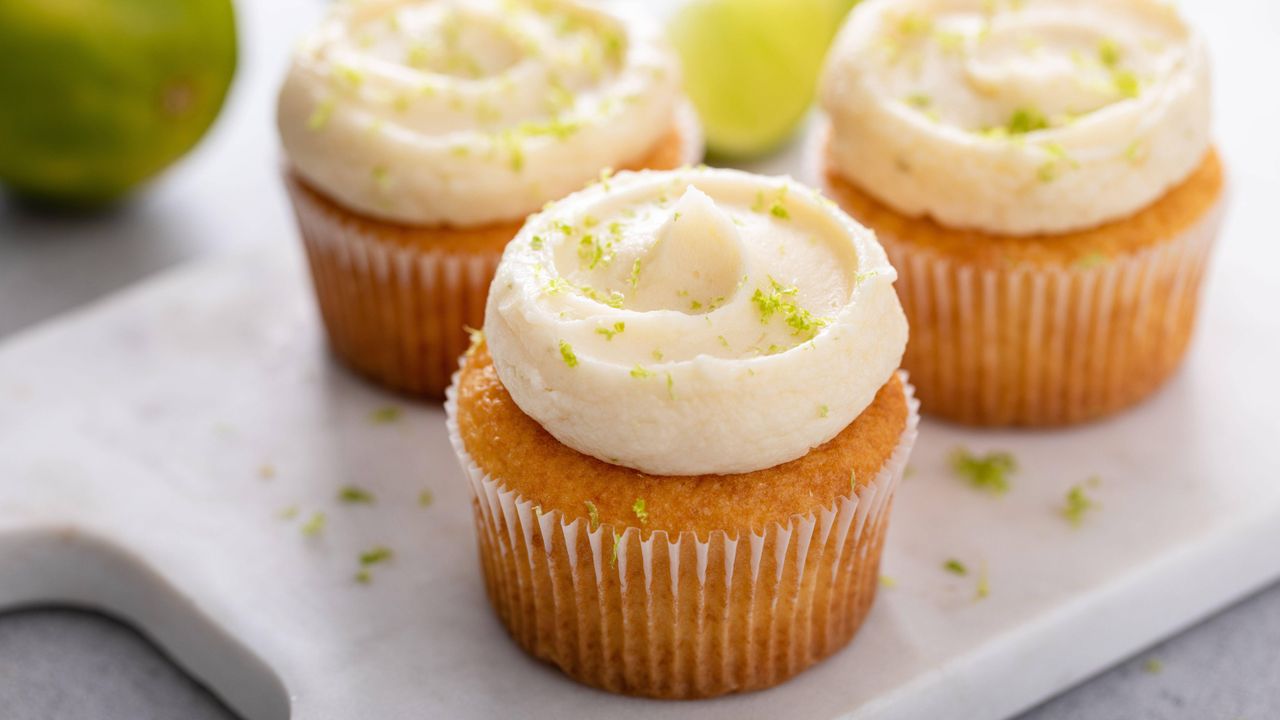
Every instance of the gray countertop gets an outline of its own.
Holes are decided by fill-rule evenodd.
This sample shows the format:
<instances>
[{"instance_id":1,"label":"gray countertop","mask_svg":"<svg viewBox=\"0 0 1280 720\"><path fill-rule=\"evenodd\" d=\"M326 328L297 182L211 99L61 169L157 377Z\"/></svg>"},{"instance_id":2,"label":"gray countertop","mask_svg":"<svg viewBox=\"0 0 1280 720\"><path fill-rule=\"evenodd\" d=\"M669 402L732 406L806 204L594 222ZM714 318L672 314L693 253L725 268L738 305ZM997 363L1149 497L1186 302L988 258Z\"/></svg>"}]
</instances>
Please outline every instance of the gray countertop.
<instances>
[{"instance_id":1,"label":"gray countertop","mask_svg":"<svg viewBox=\"0 0 1280 720\"><path fill-rule=\"evenodd\" d=\"M275 167L270 99L286 54L295 19L313 14L318 6L303 0L273 0L269 3L241 3L242 68L227 110L207 142L129 206L106 216L65 219L32 214L0 199L0 340L176 264L292 232L274 172L261 172L261 165ZM164 657L162 652L135 631L107 617L83 611L40 608L0 615L0 718L7 720L135 720L147 718L213 719L234 717L216 698ZM1093 720L1260 720L1280 717L1280 585L1264 591L1024 714L1024 720L1088 719ZM1273 36L1280 23L1275 6L1268 2L1257 21L1267 26L1257 37ZM1215 24L1255 21L1233 7L1235 19L1214 18ZM224 206L207 202L210 195L239 199ZM247 162L260 167L246 172Z\"/></svg>"}]
</instances>

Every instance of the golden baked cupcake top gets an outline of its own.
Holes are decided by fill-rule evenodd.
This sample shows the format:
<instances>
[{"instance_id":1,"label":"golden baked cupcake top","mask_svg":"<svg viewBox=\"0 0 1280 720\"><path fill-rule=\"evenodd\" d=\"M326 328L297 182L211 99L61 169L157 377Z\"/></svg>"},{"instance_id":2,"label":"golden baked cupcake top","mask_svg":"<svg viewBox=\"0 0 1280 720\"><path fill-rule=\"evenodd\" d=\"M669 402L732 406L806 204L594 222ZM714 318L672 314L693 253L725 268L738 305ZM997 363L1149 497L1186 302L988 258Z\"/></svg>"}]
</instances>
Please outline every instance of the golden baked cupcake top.
<instances>
[{"instance_id":1,"label":"golden baked cupcake top","mask_svg":"<svg viewBox=\"0 0 1280 720\"><path fill-rule=\"evenodd\" d=\"M680 97L677 61L650 22L578 0L364 0L338 4L325 23L298 48L278 100L278 125L289 163L306 181L348 207L375 218L417 225L474 226L518 219L595 178L602 167L618 167L645 155L671 131Z\"/></svg>"},{"instance_id":2,"label":"golden baked cupcake top","mask_svg":"<svg viewBox=\"0 0 1280 720\"><path fill-rule=\"evenodd\" d=\"M606 462L660 475L728 474L754 471L787 462L830 440L859 416L898 367L907 337L906 323L892 284L897 275L873 235L815 192L784 178L767 178L736 171L704 169L619 174L556 203L531 218L506 250L489 293L484 330L498 376L516 404L563 444Z\"/></svg>"},{"instance_id":3,"label":"golden baked cupcake top","mask_svg":"<svg viewBox=\"0 0 1280 720\"><path fill-rule=\"evenodd\" d=\"M832 120L830 152L834 169L906 216L928 215L948 226L1005 234L1056 233L1092 227L1133 214L1188 177L1202 162L1210 146L1210 80L1204 43L1170 3L1159 0L870 0L857 8L835 42L822 81L823 103Z\"/></svg>"}]
</instances>

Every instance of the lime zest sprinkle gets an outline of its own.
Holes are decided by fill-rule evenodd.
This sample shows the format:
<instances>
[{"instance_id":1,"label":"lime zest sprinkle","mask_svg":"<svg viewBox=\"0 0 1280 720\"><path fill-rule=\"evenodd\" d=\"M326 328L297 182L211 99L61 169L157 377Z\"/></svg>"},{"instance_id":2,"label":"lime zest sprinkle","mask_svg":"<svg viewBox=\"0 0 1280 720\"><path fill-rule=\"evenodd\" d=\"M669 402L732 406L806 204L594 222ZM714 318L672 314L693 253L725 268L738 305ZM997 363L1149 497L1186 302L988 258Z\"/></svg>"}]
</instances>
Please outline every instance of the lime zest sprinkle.
<instances>
[{"instance_id":1,"label":"lime zest sprinkle","mask_svg":"<svg viewBox=\"0 0 1280 720\"><path fill-rule=\"evenodd\" d=\"M308 118L307 125L308 129L315 131L323 129L327 124L331 116L335 106L335 102L333 98L327 98L319 102Z\"/></svg>"},{"instance_id":2,"label":"lime zest sprinkle","mask_svg":"<svg viewBox=\"0 0 1280 720\"><path fill-rule=\"evenodd\" d=\"M980 567L979 575L977 581L975 593L975 599L980 601L986 599L990 594L989 574L986 564L982 563Z\"/></svg>"},{"instance_id":3,"label":"lime zest sprinkle","mask_svg":"<svg viewBox=\"0 0 1280 720\"><path fill-rule=\"evenodd\" d=\"M611 341L615 335L619 334L625 330L625 323L620 321L613 325L612 329L603 327L595 329L598 334L605 335L608 341Z\"/></svg>"},{"instance_id":4,"label":"lime zest sprinkle","mask_svg":"<svg viewBox=\"0 0 1280 720\"><path fill-rule=\"evenodd\" d=\"M584 501L588 511L588 529L593 532L600 527L600 519L597 507L592 501Z\"/></svg>"},{"instance_id":5,"label":"lime zest sprinkle","mask_svg":"<svg viewBox=\"0 0 1280 720\"><path fill-rule=\"evenodd\" d=\"M1117 67L1121 59L1121 50L1114 40L1107 38L1099 42L1098 51L1098 59L1101 64L1108 68L1113 68Z\"/></svg>"},{"instance_id":6,"label":"lime zest sprinkle","mask_svg":"<svg viewBox=\"0 0 1280 720\"><path fill-rule=\"evenodd\" d=\"M388 169L384 166L379 165L372 168L371 173L372 180L379 190L386 191L390 186L390 174Z\"/></svg>"},{"instance_id":7,"label":"lime zest sprinkle","mask_svg":"<svg viewBox=\"0 0 1280 720\"><path fill-rule=\"evenodd\" d=\"M394 553L389 547L378 545L359 554L359 562L361 566L367 567L388 562L393 559Z\"/></svg>"},{"instance_id":8,"label":"lime zest sprinkle","mask_svg":"<svg viewBox=\"0 0 1280 720\"><path fill-rule=\"evenodd\" d=\"M1143 142L1139 139L1135 139L1126 149L1124 153L1124 158L1132 164L1139 164L1145 159L1145 155Z\"/></svg>"},{"instance_id":9,"label":"lime zest sprinkle","mask_svg":"<svg viewBox=\"0 0 1280 720\"><path fill-rule=\"evenodd\" d=\"M637 287L640 275L642 262L640 258L636 258L633 263L628 279L628 283L633 289Z\"/></svg>"},{"instance_id":10,"label":"lime zest sprinkle","mask_svg":"<svg viewBox=\"0 0 1280 720\"><path fill-rule=\"evenodd\" d=\"M1013 112L1005 128L1010 135L1021 135L1049 128L1049 121L1042 113L1033 108L1019 108Z\"/></svg>"},{"instance_id":11,"label":"lime zest sprinkle","mask_svg":"<svg viewBox=\"0 0 1280 720\"><path fill-rule=\"evenodd\" d=\"M966 565L959 560L954 558L950 558L944 562L943 569L958 576L968 576L968 569Z\"/></svg>"},{"instance_id":12,"label":"lime zest sprinkle","mask_svg":"<svg viewBox=\"0 0 1280 720\"><path fill-rule=\"evenodd\" d=\"M637 379L645 379L650 377L654 374L642 366L638 364L630 371L631 377Z\"/></svg>"},{"instance_id":13,"label":"lime zest sprinkle","mask_svg":"<svg viewBox=\"0 0 1280 720\"><path fill-rule=\"evenodd\" d=\"M808 310L797 305L791 298L799 292L795 286L785 287L770 276L770 288L768 294L761 288L757 288L753 294L752 301L760 312L762 324L767 324L775 314L781 315L785 321L793 330L793 335L808 340L816 336L819 330L829 324L829 319L816 317Z\"/></svg>"},{"instance_id":14,"label":"lime zest sprinkle","mask_svg":"<svg viewBox=\"0 0 1280 720\"><path fill-rule=\"evenodd\" d=\"M897 587L898 583L896 579L887 575L880 575L879 580L880 586L886 589L892 589Z\"/></svg>"},{"instance_id":15,"label":"lime zest sprinkle","mask_svg":"<svg viewBox=\"0 0 1280 720\"><path fill-rule=\"evenodd\" d=\"M830 409L828 405L823 404L818 407L818 416L821 418L825 418L829 416Z\"/></svg>"},{"instance_id":16,"label":"lime zest sprinkle","mask_svg":"<svg viewBox=\"0 0 1280 720\"><path fill-rule=\"evenodd\" d=\"M418 496L418 505L421 507L430 507L434 502L434 493L429 489L422 489Z\"/></svg>"},{"instance_id":17,"label":"lime zest sprinkle","mask_svg":"<svg viewBox=\"0 0 1280 720\"><path fill-rule=\"evenodd\" d=\"M918 92L907 96L904 101L908 105L918 110L927 110L932 104L932 98L927 94Z\"/></svg>"},{"instance_id":18,"label":"lime zest sprinkle","mask_svg":"<svg viewBox=\"0 0 1280 720\"><path fill-rule=\"evenodd\" d=\"M313 537L318 535L323 532L327 525L327 516L322 512L316 512L301 526L301 531L305 537Z\"/></svg>"},{"instance_id":19,"label":"lime zest sprinkle","mask_svg":"<svg viewBox=\"0 0 1280 720\"><path fill-rule=\"evenodd\" d=\"M530 247L534 250L541 250L544 243L543 238L539 235L534 235L530 242Z\"/></svg>"},{"instance_id":20,"label":"lime zest sprinkle","mask_svg":"<svg viewBox=\"0 0 1280 720\"><path fill-rule=\"evenodd\" d=\"M1126 70L1117 70L1112 73L1112 82L1117 93L1124 98L1134 98L1138 97L1141 91L1141 84L1138 78L1132 71Z\"/></svg>"},{"instance_id":21,"label":"lime zest sprinkle","mask_svg":"<svg viewBox=\"0 0 1280 720\"><path fill-rule=\"evenodd\" d=\"M983 490L998 496L1007 493L1010 489L1009 475L1016 471L1016 462L1009 452L992 452L982 456L976 456L964 448L957 448L951 455L952 470L976 489Z\"/></svg>"},{"instance_id":22,"label":"lime zest sprinkle","mask_svg":"<svg viewBox=\"0 0 1280 720\"><path fill-rule=\"evenodd\" d=\"M580 363L570 344L563 340L559 340L559 352L564 362L568 367L573 368Z\"/></svg>"},{"instance_id":23,"label":"lime zest sprinkle","mask_svg":"<svg viewBox=\"0 0 1280 720\"><path fill-rule=\"evenodd\" d=\"M548 295L555 295L569 288L570 286L568 282L561 277L555 277L549 281L545 289L545 293Z\"/></svg>"},{"instance_id":24,"label":"lime zest sprinkle","mask_svg":"<svg viewBox=\"0 0 1280 720\"><path fill-rule=\"evenodd\" d=\"M374 495L366 489L353 485L347 485L340 488L337 496L339 501L346 504L372 504L376 501Z\"/></svg>"},{"instance_id":25,"label":"lime zest sprinkle","mask_svg":"<svg viewBox=\"0 0 1280 720\"><path fill-rule=\"evenodd\" d=\"M618 551L620 540L620 535L615 529L612 534L613 541L610 562L610 567L612 568L616 567L618 559Z\"/></svg>"},{"instance_id":26,"label":"lime zest sprinkle","mask_svg":"<svg viewBox=\"0 0 1280 720\"><path fill-rule=\"evenodd\" d=\"M676 400L676 395L674 389L674 381L671 373L669 372L665 372L667 393L670 400Z\"/></svg>"},{"instance_id":27,"label":"lime zest sprinkle","mask_svg":"<svg viewBox=\"0 0 1280 720\"><path fill-rule=\"evenodd\" d=\"M1160 674L1163 670L1163 662L1157 658L1152 657L1146 660L1143 665L1143 670L1150 674Z\"/></svg>"},{"instance_id":28,"label":"lime zest sprinkle","mask_svg":"<svg viewBox=\"0 0 1280 720\"><path fill-rule=\"evenodd\" d=\"M1076 262L1076 266L1081 269L1091 269L1102 265L1106 263L1109 258L1101 253L1094 252L1085 256Z\"/></svg>"},{"instance_id":29,"label":"lime zest sprinkle","mask_svg":"<svg viewBox=\"0 0 1280 720\"><path fill-rule=\"evenodd\" d=\"M660 349L655 348L651 354L654 360L659 361L663 361L664 355Z\"/></svg>"},{"instance_id":30,"label":"lime zest sprinkle","mask_svg":"<svg viewBox=\"0 0 1280 720\"><path fill-rule=\"evenodd\" d=\"M1083 524L1086 514L1098 507L1096 502L1086 494L1084 485L1074 485L1067 492L1064 505L1061 510L1063 516L1072 526L1079 527Z\"/></svg>"},{"instance_id":31,"label":"lime zest sprinkle","mask_svg":"<svg viewBox=\"0 0 1280 720\"><path fill-rule=\"evenodd\" d=\"M729 343L723 335L717 336L718 340L723 347L728 348L730 347Z\"/></svg>"},{"instance_id":32,"label":"lime zest sprinkle","mask_svg":"<svg viewBox=\"0 0 1280 720\"><path fill-rule=\"evenodd\" d=\"M401 407L388 405L376 409L370 413L369 420L374 424L388 424L393 423L401 419L403 415L403 411Z\"/></svg>"},{"instance_id":33,"label":"lime zest sprinkle","mask_svg":"<svg viewBox=\"0 0 1280 720\"><path fill-rule=\"evenodd\" d=\"M632 505L632 510L641 523L642 524L646 524L649 517L649 514L646 508L646 502L642 497L638 497Z\"/></svg>"},{"instance_id":34,"label":"lime zest sprinkle","mask_svg":"<svg viewBox=\"0 0 1280 720\"><path fill-rule=\"evenodd\" d=\"M372 583L372 575L370 571L366 569L359 569L353 578L357 583L366 585Z\"/></svg>"}]
</instances>

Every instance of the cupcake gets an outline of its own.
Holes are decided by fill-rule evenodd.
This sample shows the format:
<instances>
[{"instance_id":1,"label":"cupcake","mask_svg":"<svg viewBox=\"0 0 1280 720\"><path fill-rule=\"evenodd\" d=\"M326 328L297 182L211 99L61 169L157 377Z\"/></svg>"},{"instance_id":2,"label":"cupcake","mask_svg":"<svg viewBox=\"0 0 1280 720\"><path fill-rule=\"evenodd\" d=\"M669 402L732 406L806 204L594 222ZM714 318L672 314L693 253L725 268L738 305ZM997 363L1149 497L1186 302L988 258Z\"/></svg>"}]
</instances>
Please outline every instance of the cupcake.
<instances>
[{"instance_id":1,"label":"cupcake","mask_svg":"<svg viewBox=\"0 0 1280 720\"><path fill-rule=\"evenodd\" d=\"M613 692L664 698L696 698L771 687L848 644L872 604L892 497L916 435L915 401L898 367L908 333L893 285L895 275L875 237L814 192L790 181L725 170L689 169L680 171L625 173L570 196L531 218L507 249L490 291L483 334L464 360L445 403L451 440L474 492L474 512L486 589L499 616L521 647L581 682Z\"/></svg>"},{"instance_id":2,"label":"cupcake","mask_svg":"<svg viewBox=\"0 0 1280 720\"><path fill-rule=\"evenodd\" d=\"M351 368L389 388L416 395L441 396L468 341L463 327L481 325L486 291L501 252L530 213L615 168L674 168L700 157L701 141L682 100L677 62L652 26L609 10L573 0L369 0L339 4L327 20L298 49L279 95L278 126L287 160L284 173L310 264L320 310L334 353Z\"/></svg>"},{"instance_id":3,"label":"cupcake","mask_svg":"<svg viewBox=\"0 0 1280 720\"><path fill-rule=\"evenodd\" d=\"M898 289L913 332L904 360L926 411L966 424L1045 426L1097 419L1144 399L1162 385L1178 367L1191 338L1207 261L1223 215L1224 171L1210 143L1210 80L1204 43L1169 3L1158 0L868 0L853 13L834 45L822 79L822 102L831 119L824 166L829 191L846 210L874 229L900 274Z\"/></svg>"}]
</instances>

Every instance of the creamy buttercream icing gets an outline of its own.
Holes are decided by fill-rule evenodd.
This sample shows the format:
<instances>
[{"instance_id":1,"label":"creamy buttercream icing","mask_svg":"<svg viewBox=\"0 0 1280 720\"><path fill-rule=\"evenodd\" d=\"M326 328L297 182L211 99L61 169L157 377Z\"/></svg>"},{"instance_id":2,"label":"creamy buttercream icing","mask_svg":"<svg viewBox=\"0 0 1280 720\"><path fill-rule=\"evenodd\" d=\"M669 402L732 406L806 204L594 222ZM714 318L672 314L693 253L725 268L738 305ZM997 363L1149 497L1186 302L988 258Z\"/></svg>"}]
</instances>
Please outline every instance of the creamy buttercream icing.
<instances>
[{"instance_id":1,"label":"creamy buttercream icing","mask_svg":"<svg viewBox=\"0 0 1280 720\"><path fill-rule=\"evenodd\" d=\"M822 81L822 100L832 122L829 153L833 168L905 215L928 215L947 225L1010 235L1084 229L1133 214L1186 178L1203 159L1210 143L1210 78L1204 44L1171 4L1162 0L867 0L853 12L834 44Z\"/></svg>"},{"instance_id":2,"label":"creamy buttercream icing","mask_svg":"<svg viewBox=\"0 0 1280 720\"><path fill-rule=\"evenodd\" d=\"M652 24L619 10L571 0L351 0L339 4L322 26L299 47L278 98L278 125L289 162L307 181L348 207L373 217L410 224L470 226L518 219L598 176L601 169L639 160L672 130L679 96L678 64Z\"/></svg>"},{"instance_id":3,"label":"creamy buttercream icing","mask_svg":"<svg viewBox=\"0 0 1280 720\"><path fill-rule=\"evenodd\" d=\"M766 178L732 170L688 169L678 171L621 173L557 202L531 218L507 248L492 285L486 309L485 334L499 377L519 407L565 445L602 460L655 474L678 475L749 472L786 462L831 439L857 417L898 367L907 340L907 325L893 286L896 274L873 235L815 192L786 178Z\"/></svg>"}]
</instances>

